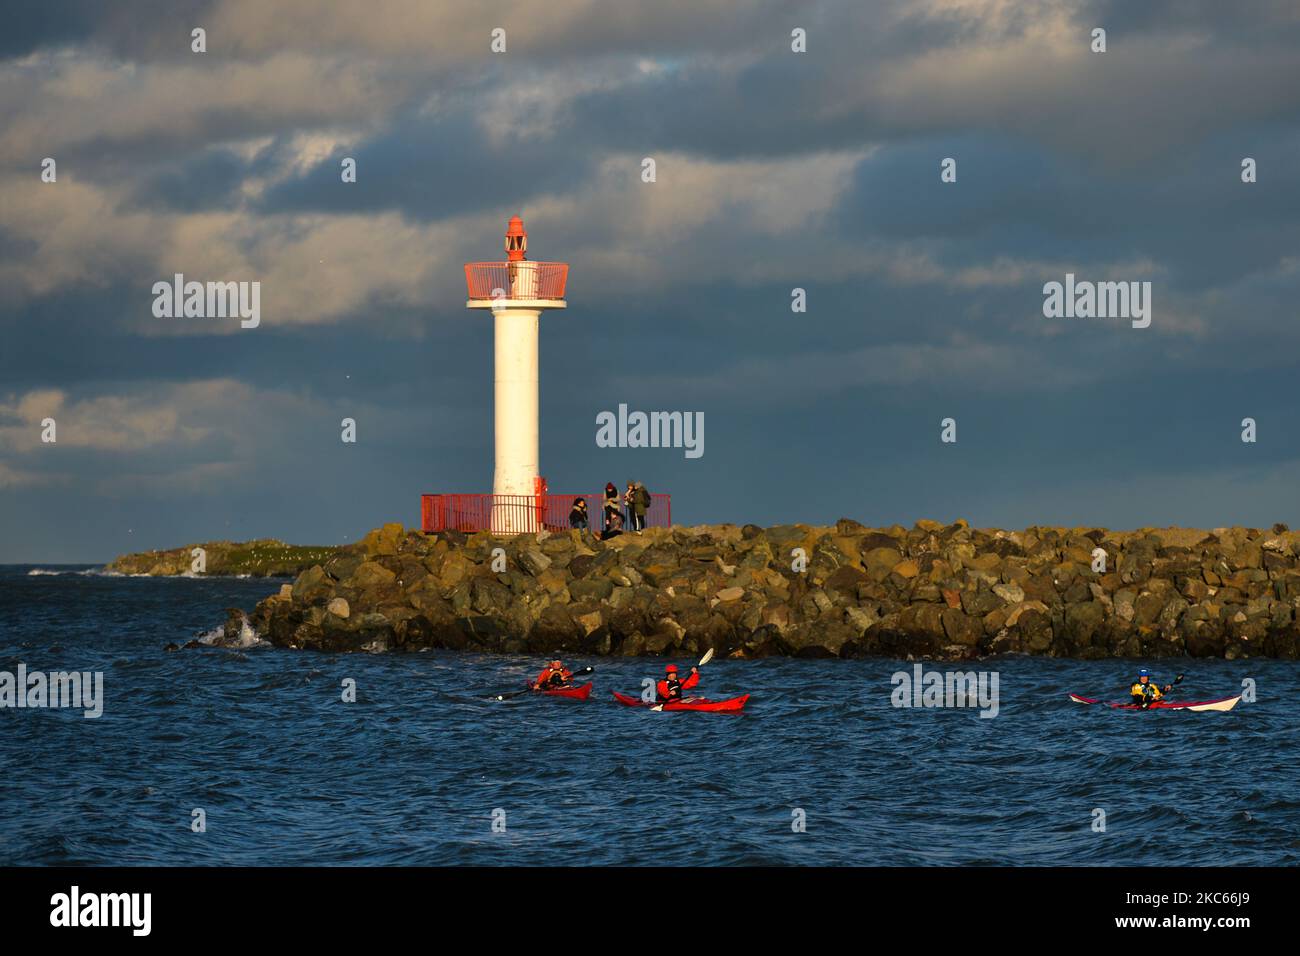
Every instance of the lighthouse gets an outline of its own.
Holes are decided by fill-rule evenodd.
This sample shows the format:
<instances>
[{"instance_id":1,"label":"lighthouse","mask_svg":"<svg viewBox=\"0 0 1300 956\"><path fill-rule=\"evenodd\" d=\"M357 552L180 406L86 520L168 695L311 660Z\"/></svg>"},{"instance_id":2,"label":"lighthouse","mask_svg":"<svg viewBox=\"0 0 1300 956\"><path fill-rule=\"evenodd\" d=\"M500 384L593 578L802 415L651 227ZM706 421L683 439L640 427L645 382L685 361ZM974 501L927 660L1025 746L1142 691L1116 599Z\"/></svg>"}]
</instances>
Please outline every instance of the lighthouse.
<instances>
[{"instance_id":1,"label":"lighthouse","mask_svg":"<svg viewBox=\"0 0 1300 956\"><path fill-rule=\"evenodd\" d=\"M465 263L468 308L490 310L494 324L494 405L495 465L492 494L425 493L421 495L421 528L425 533L489 531L498 534L549 532L582 526L582 519L570 517L571 501L583 497L591 515L598 511L601 494L550 494L539 467L539 320L543 310L564 308L569 264L528 260L528 237L521 217L515 215L508 222L505 238L506 261ZM645 517L646 527L671 527L671 496L653 493Z\"/></svg>"},{"instance_id":2,"label":"lighthouse","mask_svg":"<svg viewBox=\"0 0 1300 956\"><path fill-rule=\"evenodd\" d=\"M532 261L527 258L527 233L520 216L510 218L505 236L506 261L467 263L465 269L468 293L467 308L490 310L494 324L494 408L495 462L490 530L503 534L539 531L540 520L538 503L547 492L539 467L539 374L538 351L539 322L542 311L566 308L565 291L569 264Z\"/></svg>"}]
</instances>

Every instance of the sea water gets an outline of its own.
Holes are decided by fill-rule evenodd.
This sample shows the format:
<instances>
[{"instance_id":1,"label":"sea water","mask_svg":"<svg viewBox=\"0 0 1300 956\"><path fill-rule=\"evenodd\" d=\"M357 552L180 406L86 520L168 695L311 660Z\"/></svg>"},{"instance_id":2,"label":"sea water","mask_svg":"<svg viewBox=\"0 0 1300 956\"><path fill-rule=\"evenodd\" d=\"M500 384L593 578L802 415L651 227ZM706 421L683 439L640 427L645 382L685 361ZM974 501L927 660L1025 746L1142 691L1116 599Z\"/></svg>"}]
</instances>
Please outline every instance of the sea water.
<instances>
[{"instance_id":1,"label":"sea water","mask_svg":"<svg viewBox=\"0 0 1300 956\"><path fill-rule=\"evenodd\" d=\"M698 692L716 698L752 693L744 714L655 713L614 703L611 689L636 694L666 663L654 658L570 658L569 666L595 666L592 699L487 698L522 686L543 660L458 653L328 655L258 646L165 652L163 646L213 632L232 605L247 609L282 583L274 580L103 576L92 568L0 567L0 670L103 673L102 716L88 721L80 709L0 709L0 865L43 864L843 864L1247 865L1300 863L1300 789L1296 788L1297 662L1175 659L1149 662L1160 680L1187 673L1177 692L1189 700L1229 696L1251 679L1257 698L1228 713L1122 712L1071 703L1067 691L1111 699L1125 694L1139 662L998 658L962 665L925 661L925 670L996 673L997 715L975 707L895 706L893 675L914 672L914 663L894 660L716 660L706 665Z\"/></svg>"}]
</instances>

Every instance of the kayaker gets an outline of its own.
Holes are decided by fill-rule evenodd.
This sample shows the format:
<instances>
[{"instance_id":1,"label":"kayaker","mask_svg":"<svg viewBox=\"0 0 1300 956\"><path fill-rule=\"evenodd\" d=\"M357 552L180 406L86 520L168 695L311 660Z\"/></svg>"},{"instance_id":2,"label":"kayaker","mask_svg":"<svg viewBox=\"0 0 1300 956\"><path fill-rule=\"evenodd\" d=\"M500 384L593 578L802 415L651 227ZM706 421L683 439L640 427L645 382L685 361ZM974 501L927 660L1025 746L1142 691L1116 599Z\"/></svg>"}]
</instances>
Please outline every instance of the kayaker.
<instances>
[{"instance_id":1,"label":"kayaker","mask_svg":"<svg viewBox=\"0 0 1300 956\"><path fill-rule=\"evenodd\" d=\"M1137 680L1132 686L1130 692L1134 704L1148 706L1152 703L1160 700L1173 687L1169 683L1162 688L1151 682L1151 674L1147 668L1140 668Z\"/></svg>"},{"instance_id":2,"label":"kayaker","mask_svg":"<svg viewBox=\"0 0 1300 956\"><path fill-rule=\"evenodd\" d=\"M659 703L681 699L683 691L690 690L698 684L700 677L697 665L691 668L691 674L684 681L678 679L678 667L674 664L668 664L665 669L665 678L657 682L656 689Z\"/></svg>"},{"instance_id":3,"label":"kayaker","mask_svg":"<svg viewBox=\"0 0 1300 956\"><path fill-rule=\"evenodd\" d=\"M565 668L561 660L555 659L539 674L533 685L534 690L567 686L571 681L572 673Z\"/></svg>"}]
</instances>

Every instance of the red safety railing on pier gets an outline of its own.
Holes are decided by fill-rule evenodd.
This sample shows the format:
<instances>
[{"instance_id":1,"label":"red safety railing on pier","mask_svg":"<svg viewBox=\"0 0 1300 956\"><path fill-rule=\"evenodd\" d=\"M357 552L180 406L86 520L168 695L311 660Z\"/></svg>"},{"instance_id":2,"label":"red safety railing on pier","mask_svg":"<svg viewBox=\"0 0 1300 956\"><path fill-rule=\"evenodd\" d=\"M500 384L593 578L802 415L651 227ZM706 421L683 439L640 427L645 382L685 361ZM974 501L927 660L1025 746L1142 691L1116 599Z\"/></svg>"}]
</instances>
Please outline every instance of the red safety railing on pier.
<instances>
[{"instance_id":1,"label":"red safety railing on pier","mask_svg":"<svg viewBox=\"0 0 1300 956\"><path fill-rule=\"evenodd\" d=\"M490 494L425 494L421 500L421 525L424 532L455 530L464 532L493 531L504 533L530 533L543 530L558 531L570 529L569 517L575 498L585 498L590 528L599 532L603 526L603 494L494 495ZM646 527L671 527L671 495L652 493L646 516ZM620 494L619 503L625 517L624 530L632 530L631 522Z\"/></svg>"}]
</instances>

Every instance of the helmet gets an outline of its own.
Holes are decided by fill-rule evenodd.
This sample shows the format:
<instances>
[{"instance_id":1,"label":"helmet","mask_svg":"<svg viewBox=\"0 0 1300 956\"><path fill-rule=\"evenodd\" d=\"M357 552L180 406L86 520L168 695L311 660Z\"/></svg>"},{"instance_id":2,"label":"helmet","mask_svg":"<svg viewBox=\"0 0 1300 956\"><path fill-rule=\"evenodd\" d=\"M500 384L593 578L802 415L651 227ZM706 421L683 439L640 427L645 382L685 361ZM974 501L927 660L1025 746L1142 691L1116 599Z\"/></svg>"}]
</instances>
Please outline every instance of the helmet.
<instances>
[{"instance_id":1,"label":"helmet","mask_svg":"<svg viewBox=\"0 0 1300 956\"><path fill-rule=\"evenodd\" d=\"M675 673L678 669L675 664L668 664L665 669L665 673Z\"/></svg>"},{"instance_id":2,"label":"helmet","mask_svg":"<svg viewBox=\"0 0 1300 956\"><path fill-rule=\"evenodd\" d=\"M1138 673L1138 677L1150 677L1150 671L1146 668L1141 668Z\"/></svg>"}]
</instances>

